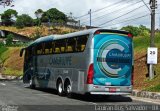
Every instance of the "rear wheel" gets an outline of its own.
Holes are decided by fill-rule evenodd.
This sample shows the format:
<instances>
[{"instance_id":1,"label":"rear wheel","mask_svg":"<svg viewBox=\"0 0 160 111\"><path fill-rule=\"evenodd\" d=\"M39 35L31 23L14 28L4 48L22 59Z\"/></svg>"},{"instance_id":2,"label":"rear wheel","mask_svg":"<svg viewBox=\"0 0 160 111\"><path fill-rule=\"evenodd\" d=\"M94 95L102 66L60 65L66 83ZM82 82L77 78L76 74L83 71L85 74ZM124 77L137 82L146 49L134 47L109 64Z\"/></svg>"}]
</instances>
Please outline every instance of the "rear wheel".
<instances>
[{"instance_id":1,"label":"rear wheel","mask_svg":"<svg viewBox=\"0 0 160 111\"><path fill-rule=\"evenodd\" d=\"M31 89L35 89L35 83L34 85L32 77L29 81L29 86Z\"/></svg>"},{"instance_id":2,"label":"rear wheel","mask_svg":"<svg viewBox=\"0 0 160 111\"><path fill-rule=\"evenodd\" d=\"M59 80L57 84L57 87L58 95L61 96L63 95L63 84L61 80Z\"/></svg>"},{"instance_id":3,"label":"rear wheel","mask_svg":"<svg viewBox=\"0 0 160 111\"><path fill-rule=\"evenodd\" d=\"M71 98L72 96L71 90L71 86L70 82L67 82L66 85L65 90L67 97Z\"/></svg>"}]
</instances>

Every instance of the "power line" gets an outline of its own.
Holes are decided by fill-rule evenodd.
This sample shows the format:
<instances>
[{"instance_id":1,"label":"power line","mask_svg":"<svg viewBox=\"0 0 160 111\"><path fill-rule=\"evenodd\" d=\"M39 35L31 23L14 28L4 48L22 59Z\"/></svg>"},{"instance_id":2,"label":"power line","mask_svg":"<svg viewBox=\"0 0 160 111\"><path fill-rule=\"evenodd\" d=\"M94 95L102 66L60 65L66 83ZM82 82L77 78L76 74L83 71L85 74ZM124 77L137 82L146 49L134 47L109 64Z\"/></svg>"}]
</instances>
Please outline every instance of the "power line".
<instances>
[{"instance_id":1,"label":"power line","mask_svg":"<svg viewBox=\"0 0 160 111\"><path fill-rule=\"evenodd\" d=\"M88 20L88 18L81 19L82 22L83 20ZM118 6L123 6L120 4ZM106 15L104 14L100 16ZM114 7L111 7L111 8L114 8ZM129 2L130 0L127 3ZM117 6L116 7L117 8ZM122 2L121 3L122 3ZM108 8L107 8L108 9ZM105 11L105 10L104 10ZM108 11L108 10L107 11ZM102 13L102 12L101 12ZM94 14L93 15L94 15Z\"/></svg>"},{"instance_id":2,"label":"power line","mask_svg":"<svg viewBox=\"0 0 160 111\"><path fill-rule=\"evenodd\" d=\"M144 5L141 6L136 8L126 13L115 18L103 23L97 26L101 26L108 23L120 18L133 12L137 10L138 9L142 8Z\"/></svg>"},{"instance_id":3,"label":"power line","mask_svg":"<svg viewBox=\"0 0 160 111\"><path fill-rule=\"evenodd\" d=\"M150 12L151 12L151 10L148 6L144 1L145 0L141 0L145 5Z\"/></svg>"},{"instance_id":4,"label":"power line","mask_svg":"<svg viewBox=\"0 0 160 111\"><path fill-rule=\"evenodd\" d=\"M145 14L145 15L134 18L123 21L112 24L108 26L108 27L119 24L124 23L130 21L134 21L145 17L149 16L149 14Z\"/></svg>"},{"instance_id":5,"label":"power line","mask_svg":"<svg viewBox=\"0 0 160 111\"><path fill-rule=\"evenodd\" d=\"M149 16L151 14L147 13L149 14L146 14L142 16L137 17L130 19L126 19L128 20L118 22L110 25L108 25L108 27L112 26L123 23L131 21L131 22L137 20L138 20L145 17ZM156 14L160 14L160 13L156 13ZM133 17L133 16L132 15L132 17ZM131 17L130 16L130 18L131 18ZM160 18L159 17L159 19L160 19Z\"/></svg>"},{"instance_id":6,"label":"power line","mask_svg":"<svg viewBox=\"0 0 160 111\"><path fill-rule=\"evenodd\" d=\"M100 9L96 10L91 13L94 13L100 11L111 6L116 5L122 2L126 1L127 0L122 0L109 6L104 7Z\"/></svg>"},{"instance_id":7,"label":"power line","mask_svg":"<svg viewBox=\"0 0 160 111\"><path fill-rule=\"evenodd\" d=\"M117 2L110 5L108 5L102 8L98 9L94 11L92 11L92 14L100 11L105 9L114 5L116 5L124 1L127 1L125 0L121 0ZM88 13L85 14L78 17L75 18L78 19L84 17L88 15Z\"/></svg>"},{"instance_id":8,"label":"power line","mask_svg":"<svg viewBox=\"0 0 160 111\"><path fill-rule=\"evenodd\" d=\"M93 19L91 20L94 21L97 19L102 19L106 16L112 13L119 13L121 11L125 11L121 9L124 9L131 5L132 6L137 4L141 2L142 1L138 1L138 2L130 4L126 6L119 9L113 11L100 16ZM84 21L86 22L82 22L83 24L87 22L89 20Z\"/></svg>"}]
</instances>

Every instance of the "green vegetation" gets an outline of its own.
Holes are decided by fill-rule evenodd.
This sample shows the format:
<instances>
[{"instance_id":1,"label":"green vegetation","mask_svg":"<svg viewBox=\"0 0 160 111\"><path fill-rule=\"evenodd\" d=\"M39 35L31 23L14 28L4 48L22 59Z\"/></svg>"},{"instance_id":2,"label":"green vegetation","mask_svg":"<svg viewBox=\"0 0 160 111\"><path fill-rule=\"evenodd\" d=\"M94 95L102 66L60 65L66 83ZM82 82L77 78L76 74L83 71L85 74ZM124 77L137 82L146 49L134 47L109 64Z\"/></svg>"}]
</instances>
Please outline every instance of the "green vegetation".
<instances>
[{"instance_id":1,"label":"green vegetation","mask_svg":"<svg viewBox=\"0 0 160 111\"><path fill-rule=\"evenodd\" d=\"M22 70L17 70L10 68L6 68L3 72L4 75L8 75L17 76L22 76L23 72Z\"/></svg>"},{"instance_id":2,"label":"green vegetation","mask_svg":"<svg viewBox=\"0 0 160 111\"><path fill-rule=\"evenodd\" d=\"M56 8L52 8L50 9L45 12L44 13L43 11L39 9L39 11L43 12L43 13L41 20L43 22L59 23L66 23L67 19L66 15L62 12L56 9Z\"/></svg>"},{"instance_id":3,"label":"green vegetation","mask_svg":"<svg viewBox=\"0 0 160 111\"><path fill-rule=\"evenodd\" d=\"M149 29L142 25L138 26L140 27L132 26L128 25L130 26L123 27L120 29L128 31L134 35L132 36L148 36L150 31Z\"/></svg>"},{"instance_id":4,"label":"green vegetation","mask_svg":"<svg viewBox=\"0 0 160 111\"><path fill-rule=\"evenodd\" d=\"M41 25L41 21L45 23L49 23L48 22L57 24L66 23L68 19L66 15L62 12L56 9L56 8L52 8L46 11L41 10L43 9L37 9L39 10L35 11L35 16L36 14L37 19L33 19L33 18L26 14L18 15L18 12L16 10L10 9L6 10L5 12L1 14L2 24L6 26L16 26L17 28L21 28L33 26L39 26Z\"/></svg>"},{"instance_id":5,"label":"green vegetation","mask_svg":"<svg viewBox=\"0 0 160 111\"><path fill-rule=\"evenodd\" d=\"M8 34L10 35L7 35L6 41L6 45L9 46L13 45L12 44L12 43L14 36L13 34Z\"/></svg>"},{"instance_id":6,"label":"green vegetation","mask_svg":"<svg viewBox=\"0 0 160 111\"><path fill-rule=\"evenodd\" d=\"M15 24L17 28L21 28L33 26L34 22L32 18L28 15L27 14L23 14L19 16L18 15L16 22L16 24Z\"/></svg>"},{"instance_id":7,"label":"green vegetation","mask_svg":"<svg viewBox=\"0 0 160 111\"><path fill-rule=\"evenodd\" d=\"M138 37L134 38L134 48L135 52L140 52L138 51L146 50L149 45L149 42L150 38L148 36L144 37L140 36L142 37Z\"/></svg>"},{"instance_id":8,"label":"green vegetation","mask_svg":"<svg viewBox=\"0 0 160 111\"><path fill-rule=\"evenodd\" d=\"M145 90L155 92L160 92L160 84L158 84L158 85L150 87Z\"/></svg>"},{"instance_id":9,"label":"green vegetation","mask_svg":"<svg viewBox=\"0 0 160 111\"><path fill-rule=\"evenodd\" d=\"M160 79L160 59L159 57L158 59L158 63L159 64L155 65L155 78L153 80L149 80L149 79L150 78L146 77L148 73L148 65L145 63L147 63L146 58L147 53L147 49L150 45L150 36L149 34L145 36L140 36L134 37L134 49L135 57L134 57L136 61L135 62L135 88L137 89L149 91L153 91L160 92L160 81L159 83ZM157 49L160 49L160 32L157 32L155 36L155 46L159 48ZM160 56L160 52L158 55L158 57Z\"/></svg>"},{"instance_id":10,"label":"green vegetation","mask_svg":"<svg viewBox=\"0 0 160 111\"><path fill-rule=\"evenodd\" d=\"M9 49L2 44L4 43L0 43L0 72L1 70L4 66L4 63L5 61L7 59L2 56L2 54Z\"/></svg>"},{"instance_id":11,"label":"green vegetation","mask_svg":"<svg viewBox=\"0 0 160 111\"><path fill-rule=\"evenodd\" d=\"M17 11L12 9L10 9L6 10L2 15L1 13L2 24L4 24L6 26L10 26L14 24L12 20L12 17L17 17L18 12Z\"/></svg>"},{"instance_id":12,"label":"green vegetation","mask_svg":"<svg viewBox=\"0 0 160 111\"><path fill-rule=\"evenodd\" d=\"M8 48L3 45L3 43L0 43L0 57L2 53L3 54Z\"/></svg>"},{"instance_id":13,"label":"green vegetation","mask_svg":"<svg viewBox=\"0 0 160 111\"><path fill-rule=\"evenodd\" d=\"M146 36L142 36L134 37L134 48L135 52L139 52L144 50L148 50L147 49L150 45L150 35L148 34L144 35ZM155 43L156 47L159 47L160 49L160 33L156 33L155 38Z\"/></svg>"},{"instance_id":14,"label":"green vegetation","mask_svg":"<svg viewBox=\"0 0 160 111\"><path fill-rule=\"evenodd\" d=\"M19 57L20 47L10 47L6 48L9 49L4 51L3 52L1 55L1 60L3 60L3 67L1 67L1 73L5 75L10 75L19 76L23 74L23 58L21 57Z\"/></svg>"}]
</instances>

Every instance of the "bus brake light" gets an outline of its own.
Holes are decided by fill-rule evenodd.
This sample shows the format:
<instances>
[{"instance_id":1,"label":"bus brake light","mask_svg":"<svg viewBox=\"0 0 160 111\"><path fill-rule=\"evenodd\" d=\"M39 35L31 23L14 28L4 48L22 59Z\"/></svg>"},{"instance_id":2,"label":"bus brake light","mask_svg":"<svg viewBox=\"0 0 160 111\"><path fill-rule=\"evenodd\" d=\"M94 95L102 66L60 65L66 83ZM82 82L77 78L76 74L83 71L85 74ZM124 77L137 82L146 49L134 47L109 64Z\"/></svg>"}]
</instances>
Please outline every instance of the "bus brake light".
<instances>
[{"instance_id":1,"label":"bus brake light","mask_svg":"<svg viewBox=\"0 0 160 111\"><path fill-rule=\"evenodd\" d=\"M87 82L87 84L93 84L93 77L94 71L93 64L90 64L88 71Z\"/></svg>"},{"instance_id":2,"label":"bus brake light","mask_svg":"<svg viewBox=\"0 0 160 111\"><path fill-rule=\"evenodd\" d=\"M95 34L100 34L100 31L96 31Z\"/></svg>"},{"instance_id":3,"label":"bus brake light","mask_svg":"<svg viewBox=\"0 0 160 111\"><path fill-rule=\"evenodd\" d=\"M132 38L134 36L130 33L128 33L128 37Z\"/></svg>"}]
</instances>

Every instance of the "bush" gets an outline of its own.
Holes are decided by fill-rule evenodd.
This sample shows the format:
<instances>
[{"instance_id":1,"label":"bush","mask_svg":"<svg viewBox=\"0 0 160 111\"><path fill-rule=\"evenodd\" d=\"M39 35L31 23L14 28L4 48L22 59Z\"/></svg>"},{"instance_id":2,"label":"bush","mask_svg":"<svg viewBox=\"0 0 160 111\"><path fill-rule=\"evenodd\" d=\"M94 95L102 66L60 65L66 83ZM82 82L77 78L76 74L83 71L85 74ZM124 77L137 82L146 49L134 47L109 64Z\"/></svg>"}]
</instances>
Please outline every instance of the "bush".
<instances>
[{"instance_id":1,"label":"bush","mask_svg":"<svg viewBox=\"0 0 160 111\"><path fill-rule=\"evenodd\" d=\"M142 25L138 26L140 27L133 26L129 26L123 27L120 29L127 31L128 31L134 35L132 36L149 36L149 34L150 30L144 26Z\"/></svg>"},{"instance_id":2,"label":"bush","mask_svg":"<svg viewBox=\"0 0 160 111\"><path fill-rule=\"evenodd\" d=\"M11 46L13 41L14 35L13 34L9 34L8 36L7 34L6 43L7 46Z\"/></svg>"},{"instance_id":3,"label":"bush","mask_svg":"<svg viewBox=\"0 0 160 111\"><path fill-rule=\"evenodd\" d=\"M1 54L7 50L7 47L3 46L5 45L0 45L0 57L1 55ZM1 44L1 43L0 42L0 44Z\"/></svg>"}]
</instances>

